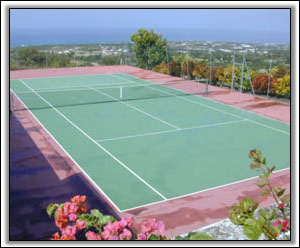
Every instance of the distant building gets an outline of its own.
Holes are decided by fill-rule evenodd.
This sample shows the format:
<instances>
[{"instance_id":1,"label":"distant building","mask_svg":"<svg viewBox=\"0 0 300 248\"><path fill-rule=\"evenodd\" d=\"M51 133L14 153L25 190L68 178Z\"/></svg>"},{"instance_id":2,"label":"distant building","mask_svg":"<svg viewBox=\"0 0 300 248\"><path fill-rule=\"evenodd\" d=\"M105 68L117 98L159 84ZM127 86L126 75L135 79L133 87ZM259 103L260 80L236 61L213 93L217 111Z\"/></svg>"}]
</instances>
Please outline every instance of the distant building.
<instances>
[{"instance_id":1,"label":"distant building","mask_svg":"<svg viewBox=\"0 0 300 248\"><path fill-rule=\"evenodd\" d=\"M247 44L241 44L241 47L248 48L250 48L253 47Z\"/></svg>"},{"instance_id":2,"label":"distant building","mask_svg":"<svg viewBox=\"0 0 300 248\"><path fill-rule=\"evenodd\" d=\"M226 49L220 49L218 50L224 52L228 53L232 53L232 50Z\"/></svg>"}]
</instances>

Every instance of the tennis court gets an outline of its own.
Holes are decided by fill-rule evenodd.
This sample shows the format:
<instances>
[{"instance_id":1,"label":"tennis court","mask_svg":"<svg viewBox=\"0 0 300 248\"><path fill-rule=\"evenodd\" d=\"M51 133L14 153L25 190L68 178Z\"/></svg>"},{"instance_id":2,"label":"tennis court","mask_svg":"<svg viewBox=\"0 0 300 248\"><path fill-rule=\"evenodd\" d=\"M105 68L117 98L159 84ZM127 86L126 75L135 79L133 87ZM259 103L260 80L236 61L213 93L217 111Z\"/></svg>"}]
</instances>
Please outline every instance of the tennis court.
<instances>
[{"instance_id":1,"label":"tennis court","mask_svg":"<svg viewBox=\"0 0 300 248\"><path fill-rule=\"evenodd\" d=\"M290 165L290 125L205 98L174 89L172 83L160 85L125 74L100 74L92 75L68 76L11 80L11 105L15 106L14 101L21 101L25 106L12 111L29 110L39 122L89 179L90 183L97 187L119 211L123 211L177 198L253 178L257 173L249 169L250 160L247 155L252 148L260 149L269 160L269 164L275 164L278 171L288 169Z\"/></svg>"}]
</instances>

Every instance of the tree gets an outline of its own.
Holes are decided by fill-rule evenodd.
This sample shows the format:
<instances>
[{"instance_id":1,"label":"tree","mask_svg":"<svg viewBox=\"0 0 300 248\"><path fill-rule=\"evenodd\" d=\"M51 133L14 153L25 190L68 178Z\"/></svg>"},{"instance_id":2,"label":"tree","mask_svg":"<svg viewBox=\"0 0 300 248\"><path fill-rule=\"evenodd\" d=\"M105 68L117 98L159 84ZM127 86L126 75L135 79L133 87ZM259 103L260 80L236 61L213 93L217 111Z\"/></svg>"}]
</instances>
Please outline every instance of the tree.
<instances>
[{"instance_id":1,"label":"tree","mask_svg":"<svg viewBox=\"0 0 300 248\"><path fill-rule=\"evenodd\" d=\"M193 58L186 54L181 54L183 53L176 55L172 57L172 58L176 64L180 64L181 70L181 75L185 75L190 79L194 79L194 77L192 73L194 69L195 64L193 60Z\"/></svg>"},{"instance_id":2,"label":"tree","mask_svg":"<svg viewBox=\"0 0 300 248\"><path fill-rule=\"evenodd\" d=\"M254 90L261 93L266 92L268 88L269 76L268 74L264 74L260 75L257 75L253 80L253 86ZM273 88L273 84L275 84L276 80L274 77L271 77L270 82L270 88Z\"/></svg>"},{"instance_id":3,"label":"tree","mask_svg":"<svg viewBox=\"0 0 300 248\"><path fill-rule=\"evenodd\" d=\"M287 72L284 68L280 67L274 67L272 71L272 75L277 79L282 78L287 74Z\"/></svg>"},{"instance_id":4,"label":"tree","mask_svg":"<svg viewBox=\"0 0 300 248\"><path fill-rule=\"evenodd\" d=\"M120 64L120 58L119 56L109 55L105 55L107 56L103 56L102 59L102 63L105 65L115 65Z\"/></svg>"},{"instance_id":5,"label":"tree","mask_svg":"<svg viewBox=\"0 0 300 248\"><path fill-rule=\"evenodd\" d=\"M224 67L217 67L215 73L215 77L217 82L218 81L223 82L226 76L225 72Z\"/></svg>"},{"instance_id":6,"label":"tree","mask_svg":"<svg viewBox=\"0 0 300 248\"><path fill-rule=\"evenodd\" d=\"M164 60L161 64L154 67L154 71L157 72L169 75L170 73L170 71L169 71L167 63L166 63Z\"/></svg>"},{"instance_id":7,"label":"tree","mask_svg":"<svg viewBox=\"0 0 300 248\"><path fill-rule=\"evenodd\" d=\"M137 65L142 68L151 69L155 66L159 64L163 61L167 59L167 40L163 39L161 35L157 34L152 30L149 31L145 29L139 29L138 32L131 35L131 39L134 43L133 51L136 53Z\"/></svg>"},{"instance_id":8,"label":"tree","mask_svg":"<svg viewBox=\"0 0 300 248\"><path fill-rule=\"evenodd\" d=\"M187 75L188 79L192 79L192 80L196 77L193 74L194 68L195 70L195 65L196 65L194 61L192 60L188 60L183 64L182 69L182 73L183 75Z\"/></svg>"},{"instance_id":9,"label":"tree","mask_svg":"<svg viewBox=\"0 0 300 248\"><path fill-rule=\"evenodd\" d=\"M201 63L197 63L194 67L194 69L192 73L194 77L199 78L204 78L208 79L209 77L209 66L208 68L204 62L199 62Z\"/></svg>"},{"instance_id":10,"label":"tree","mask_svg":"<svg viewBox=\"0 0 300 248\"><path fill-rule=\"evenodd\" d=\"M231 65L230 65L225 68L224 69L223 74L223 78L221 74L220 77L221 77L220 79L222 82L223 83L228 86L231 86L232 80L232 74L233 66ZM234 80L235 84L239 84L240 76L240 72L241 74L240 68L236 66L237 67L234 67Z\"/></svg>"},{"instance_id":11,"label":"tree","mask_svg":"<svg viewBox=\"0 0 300 248\"><path fill-rule=\"evenodd\" d=\"M168 66L170 73L170 75L180 77L181 73L181 64L177 62L173 59L172 59Z\"/></svg>"},{"instance_id":12,"label":"tree","mask_svg":"<svg viewBox=\"0 0 300 248\"><path fill-rule=\"evenodd\" d=\"M280 95L286 95L290 94L290 75L285 75L284 77L280 78L273 84L272 91L273 92Z\"/></svg>"},{"instance_id":13,"label":"tree","mask_svg":"<svg viewBox=\"0 0 300 248\"><path fill-rule=\"evenodd\" d=\"M24 67L29 67L27 66L34 67L43 67L45 63L46 57L44 53L40 52L37 48L31 47L23 47L18 50L18 56L17 58L20 65Z\"/></svg>"},{"instance_id":14,"label":"tree","mask_svg":"<svg viewBox=\"0 0 300 248\"><path fill-rule=\"evenodd\" d=\"M252 82L253 80L257 75L257 74L254 70L250 69L249 68L249 73L250 75L248 75L248 72L246 71L244 71L244 78L243 87L243 91L250 91L252 89L250 79L249 81L249 76L250 76Z\"/></svg>"},{"instance_id":15,"label":"tree","mask_svg":"<svg viewBox=\"0 0 300 248\"><path fill-rule=\"evenodd\" d=\"M49 67L57 67L55 68L62 67L66 67L70 66L70 59L68 55L62 54L57 54L51 53L53 54L49 54L48 59L48 63Z\"/></svg>"},{"instance_id":16,"label":"tree","mask_svg":"<svg viewBox=\"0 0 300 248\"><path fill-rule=\"evenodd\" d=\"M220 73L221 74L224 70L224 68L222 67L212 67L211 70L211 82L212 80L211 84L214 85L216 85L219 80Z\"/></svg>"}]
</instances>

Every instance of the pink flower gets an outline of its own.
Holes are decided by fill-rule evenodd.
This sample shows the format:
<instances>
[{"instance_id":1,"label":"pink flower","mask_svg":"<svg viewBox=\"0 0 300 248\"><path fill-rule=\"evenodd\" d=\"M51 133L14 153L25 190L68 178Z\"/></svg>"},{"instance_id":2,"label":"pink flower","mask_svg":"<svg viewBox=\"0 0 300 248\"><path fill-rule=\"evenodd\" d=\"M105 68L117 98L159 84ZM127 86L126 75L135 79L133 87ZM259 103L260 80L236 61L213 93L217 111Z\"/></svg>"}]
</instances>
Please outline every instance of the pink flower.
<instances>
[{"instance_id":1,"label":"pink flower","mask_svg":"<svg viewBox=\"0 0 300 248\"><path fill-rule=\"evenodd\" d=\"M149 233L156 230L157 228L157 224L156 219L151 219L147 220L143 225L142 223L141 230L144 233Z\"/></svg>"},{"instance_id":2,"label":"pink flower","mask_svg":"<svg viewBox=\"0 0 300 248\"><path fill-rule=\"evenodd\" d=\"M132 238L132 234L129 230L125 228L121 234L119 236L120 240L130 240Z\"/></svg>"},{"instance_id":3,"label":"pink flower","mask_svg":"<svg viewBox=\"0 0 300 248\"><path fill-rule=\"evenodd\" d=\"M71 202L75 204L77 207L76 212L79 211L77 212L83 213L87 212L86 196L84 195L78 195L74 196L71 200Z\"/></svg>"},{"instance_id":4,"label":"pink flower","mask_svg":"<svg viewBox=\"0 0 300 248\"><path fill-rule=\"evenodd\" d=\"M78 230L84 229L86 227L86 223L84 221L77 219L76 224L75 225Z\"/></svg>"},{"instance_id":5,"label":"pink flower","mask_svg":"<svg viewBox=\"0 0 300 248\"><path fill-rule=\"evenodd\" d=\"M95 233L96 232L89 231L88 232L87 231L85 235L88 241L89 240L101 240L101 236L100 235Z\"/></svg>"},{"instance_id":6,"label":"pink flower","mask_svg":"<svg viewBox=\"0 0 300 248\"><path fill-rule=\"evenodd\" d=\"M56 232L56 234L55 232L50 240L60 240L60 236L59 232Z\"/></svg>"},{"instance_id":7,"label":"pink flower","mask_svg":"<svg viewBox=\"0 0 300 248\"><path fill-rule=\"evenodd\" d=\"M80 202L80 195L77 195L71 198L71 202L76 203Z\"/></svg>"},{"instance_id":8,"label":"pink flower","mask_svg":"<svg viewBox=\"0 0 300 248\"><path fill-rule=\"evenodd\" d=\"M69 215L70 214L69 211L71 203L72 202L65 202L63 205L63 211L65 215Z\"/></svg>"},{"instance_id":9,"label":"pink flower","mask_svg":"<svg viewBox=\"0 0 300 248\"><path fill-rule=\"evenodd\" d=\"M127 226L127 222L126 219L121 219L119 222L119 224L122 229L126 227Z\"/></svg>"},{"instance_id":10,"label":"pink flower","mask_svg":"<svg viewBox=\"0 0 300 248\"><path fill-rule=\"evenodd\" d=\"M163 221L159 221L158 223L157 221L157 229L158 233L161 233L165 231L165 225Z\"/></svg>"},{"instance_id":11,"label":"pink flower","mask_svg":"<svg viewBox=\"0 0 300 248\"><path fill-rule=\"evenodd\" d=\"M70 214L68 215L69 221L75 221L77 219L77 215L75 214Z\"/></svg>"},{"instance_id":12,"label":"pink flower","mask_svg":"<svg viewBox=\"0 0 300 248\"><path fill-rule=\"evenodd\" d=\"M112 235L107 239L110 240L119 240L119 237L117 236Z\"/></svg>"},{"instance_id":13,"label":"pink flower","mask_svg":"<svg viewBox=\"0 0 300 248\"><path fill-rule=\"evenodd\" d=\"M121 230L123 230L124 227L123 226L120 222L121 221L117 222L119 221L115 222L113 222L113 230L111 230L115 233Z\"/></svg>"},{"instance_id":14,"label":"pink flower","mask_svg":"<svg viewBox=\"0 0 300 248\"><path fill-rule=\"evenodd\" d=\"M109 231L111 233L116 233L118 231L119 227L118 224L119 226L118 222L110 222L106 224L103 228L105 230Z\"/></svg>"},{"instance_id":15,"label":"pink flower","mask_svg":"<svg viewBox=\"0 0 300 248\"><path fill-rule=\"evenodd\" d=\"M74 226L69 226L71 225L67 226L62 232L62 235L68 237L71 241L71 239L73 240L77 239L75 237L76 231L76 227Z\"/></svg>"},{"instance_id":16,"label":"pink flower","mask_svg":"<svg viewBox=\"0 0 300 248\"><path fill-rule=\"evenodd\" d=\"M277 227L277 226L281 225L281 221L277 221L273 223L273 226Z\"/></svg>"},{"instance_id":17,"label":"pink flower","mask_svg":"<svg viewBox=\"0 0 300 248\"><path fill-rule=\"evenodd\" d=\"M104 230L111 231L113 228L112 222L110 222L106 224L103 228Z\"/></svg>"},{"instance_id":18,"label":"pink flower","mask_svg":"<svg viewBox=\"0 0 300 248\"><path fill-rule=\"evenodd\" d=\"M141 225L141 232L147 234L148 234L152 232L157 231L159 233L161 233L165 231L165 226L163 221L156 221L156 219L150 219Z\"/></svg>"},{"instance_id":19,"label":"pink flower","mask_svg":"<svg viewBox=\"0 0 300 248\"><path fill-rule=\"evenodd\" d=\"M73 202L70 206L70 213L76 213L78 209L78 206L74 203Z\"/></svg>"},{"instance_id":20,"label":"pink flower","mask_svg":"<svg viewBox=\"0 0 300 248\"><path fill-rule=\"evenodd\" d=\"M139 235L138 233L137 240L147 240L147 235L144 233L140 233Z\"/></svg>"},{"instance_id":21,"label":"pink flower","mask_svg":"<svg viewBox=\"0 0 300 248\"><path fill-rule=\"evenodd\" d=\"M281 228L281 232L285 232L289 230L290 229L288 220L286 219L285 219L282 224L283 224L283 227Z\"/></svg>"},{"instance_id":22,"label":"pink flower","mask_svg":"<svg viewBox=\"0 0 300 248\"><path fill-rule=\"evenodd\" d=\"M61 240L76 240L65 235L62 235L60 239Z\"/></svg>"},{"instance_id":23,"label":"pink flower","mask_svg":"<svg viewBox=\"0 0 300 248\"><path fill-rule=\"evenodd\" d=\"M64 205L64 213L67 215L72 214L76 214L78 209L78 206L74 203L69 202L65 202Z\"/></svg>"},{"instance_id":24,"label":"pink flower","mask_svg":"<svg viewBox=\"0 0 300 248\"><path fill-rule=\"evenodd\" d=\"M111 233L107 230L106 230L101 233L101 237L105 240L108 240L111 235Z\"/></svg>"},{"instance_id":25,"label":"pink flower","mask_svg":"<svg viewBox=\"0 0 300 248\"><path fill-rule=\"evenodd\" d=\"M134 217L132 216L130 217L125 218L126 222L127 222L127 226L130 227L134 224L133 223Z\"/></svg>"},{"instance_id":26,"label":"pink flower","mask_svg":"<svg viewBox=\"0 0 300 248\"><path fill-rule=\"evenodd\" d=\"M141 225L141 232L144 233L150 233L152 230L151 225L149 223L145 223Z\"/></svg>"},{"instance_id":27,"label":"pink flower","mask_svg":"<svg viewBox=\"0 0 300 248\"><path fill-rule=\"evenodd\" d=\"M55 222L56 226L60 228L62 230L66 228L64 227L66 227L68 223L68 218L66 214L65 216L64 210L62 208L58 208L56 212L57 216L56 215Z\"/></svg>"}]
</instances>

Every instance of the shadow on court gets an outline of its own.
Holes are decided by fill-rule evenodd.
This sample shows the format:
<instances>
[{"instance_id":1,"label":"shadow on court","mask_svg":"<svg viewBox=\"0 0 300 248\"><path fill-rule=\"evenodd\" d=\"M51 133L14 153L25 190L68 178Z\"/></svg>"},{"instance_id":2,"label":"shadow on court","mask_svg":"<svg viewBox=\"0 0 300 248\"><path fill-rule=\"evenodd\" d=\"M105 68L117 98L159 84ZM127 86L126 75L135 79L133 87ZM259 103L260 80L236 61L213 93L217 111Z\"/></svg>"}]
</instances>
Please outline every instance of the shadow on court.
<instances>
[{"instance_id":1,"label":"shadow on court","mask_svg":"<svg viewBox=\"0 0 300 248\"><path fill-rule=\"evenodd\" d=\"M107 203L98 196L85 182L83 178L69 167L68 169L74 172L70 174L62 179L58 177L49 161L54 160L63 161L60 155L49 144L42 135L39 135L39 127L33 127L28 129L23 127L20 122L27 121L26 115L22 115L21 119L13 114L10 117L10 142L9 197L9 241L22 240L46 240L50 238L54 232L58 231L53 218L49 219L45 209L49 203L61 203L68 200L75 195L87 195L88 210L95 208L106 214L110 214L118 217L111 209ZM36 133L39 140L43 139L45 146L41 148L38 147L29 135L29 133ZM46 152L47 158L44 156ZM63 165L65 169L67 165Z\"/></svg>"}]
</instances>

